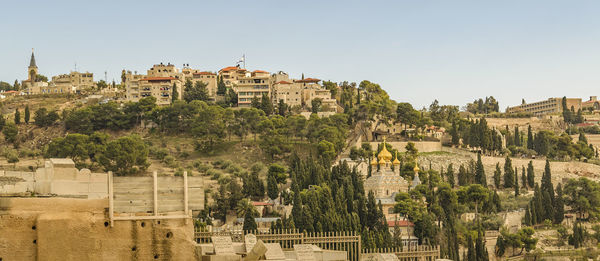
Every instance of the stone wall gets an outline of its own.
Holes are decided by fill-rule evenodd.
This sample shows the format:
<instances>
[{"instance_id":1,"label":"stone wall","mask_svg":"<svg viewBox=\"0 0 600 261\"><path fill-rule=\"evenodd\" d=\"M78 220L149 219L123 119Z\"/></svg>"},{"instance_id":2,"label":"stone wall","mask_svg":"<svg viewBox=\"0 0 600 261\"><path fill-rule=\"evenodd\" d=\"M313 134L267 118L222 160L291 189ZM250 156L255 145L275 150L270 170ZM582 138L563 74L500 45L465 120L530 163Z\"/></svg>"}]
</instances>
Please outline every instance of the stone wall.
<instances>
[{"instance_id":1,"label":"stone wall","mask_svg":"<svg viewBox=\"0 0 600 261\"><path fill-rule=\"evenodd\" d=\"M442 149L442 143L438 141L436 142L420 141L422 142L411 142L414 143L419 152L430 152L441 151ZM406 150L405 148L408 143L409 142L385 142L389 144L390 144L393 148L398 150L400 152L405 152ZM372 149L376 151L377 147L380 143L381 142L370 142Z\"/></svg>"},{"instance_id":2,"label":"stone wall","mask_svg":"<svg viewBox=\"0 0 600 261\"><path fill-rule=\"evenodd\" d=\"M117 221L113 228L109 225L105 209L107 205L107 199L40 198L0 198L0 260L196 260L193 237L194 237L193 222L185 224L184 220L157 220Z\"/></svg>"}]
</instances>

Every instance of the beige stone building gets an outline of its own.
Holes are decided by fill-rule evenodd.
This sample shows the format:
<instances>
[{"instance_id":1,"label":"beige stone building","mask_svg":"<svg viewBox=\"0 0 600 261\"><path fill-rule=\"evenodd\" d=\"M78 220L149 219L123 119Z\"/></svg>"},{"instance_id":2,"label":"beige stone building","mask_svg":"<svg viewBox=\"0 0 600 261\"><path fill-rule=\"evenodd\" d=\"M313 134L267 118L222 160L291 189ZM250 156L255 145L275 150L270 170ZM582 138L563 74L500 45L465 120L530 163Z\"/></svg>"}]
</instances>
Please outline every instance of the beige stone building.
<instances>
[{"instance_id":1,"label":"beige stone building","mask_svg":"<svg viewBox=\"0 0 600 261\"><path fill-rule=\"evenodd\" d=\"M51 82L46 86L40 88L40 93L43 94L66 93L77 93L83 90L89 89L93 88L95 84L93 80L93 73L86 72L82 73L74 71L68 74L64 74L56 76L53 76Z\"/></svg>"},{"instance_id":2,"label":"beige stone building","mask_svg":"<svg viewBox=\"0 0 600 261\"><path fill-rule=\"evenodd\" d=\"M156 98L158 105L166 105L171 104L172 98L173 87L177 88L179 96L178 99L182 98L183 91L182 88L183 84L182 79L182 75L174 65L170 64L165 65L161 63L154 66L147 71L147 75L133 74L130 71L125 74L126 96L127 101L137 102L142 98L152 96Z\"/></svg>"},{"instance_id":3,"label":"beige stone building","mask_svg":"<svg viewBox=\"0 0 600 261\"><path fill-rule=\"evenodd\" d=\"M590 96L590 98L588 101L582 102L582 110L590 110L594 111L596 110L600 110L600 102L597 98L597 96Z\"/></svg>"},{"instance_id":4,"label":"beige stone building","mask_svg":"<svg viewBox=\"0 0 600 261\"><path fill-rule=\"evenodd\" d=\"M37 77L38 73L38 69L33 51L32 51L30 62L27 72L28 78L22 81L21 84L24 93L29 95L36 94L40 94L42 89L48 86L47 82L40 81Z\"/></svg>"},{"instance_id":5,"label":"beige stone building","mask_svg":"<svg viewBox=\"0 0 600 261\"><path fill-rule=\"evenodd\" d=\"M507 113L530 113L535 116L544 116L542 115L561 113L562 111L562 98L550 98L547 100L530 103L526 103L516 106L512 107L508 107L506 110ZM567 98L567 107L572 108L576 111L582 108L582 102L581 98Z\"/></svg>"},{"instance_id":6,"label":"beige stone building","mask_svg":"<svg viewBox=\"0 0 600 261\"><path fill-rule=\"evenodd\" d=\"M257 96L260 101L263 95L271 96L271 86L272 86L269 72L264 71L260 70L256 70L251 72L246 70L243 76L238 75L237 82L233 87L234 91L238 94L238 107L249 107L253 98Z\"/></svg>"},{"instance_id":7,"label":"beige stone building","mask_svg":"<svg viewBox=\"0 0 600 261\"><path fill-rule=\"evenodd\" d=\"M318 84L319 79L309 78L298 80L292 80L284 73L280 72L272 75L273 86L272 95L273 104L277 104L281 99L288 105L293 107L298 106L302 107L307 111L312 105L312 101L315 99L321 99L321 111L326 112L336 112L338 107L336 100L331 97L331 92Z\"/></svg>"},{"instance_id":8,"label":"beige stone building","mask_svg":"<svg viewBox=\"0 0 600 261\"><path fill-rule=\"evenodd\" d=\"M190 68L186 66L182 69L183 83L189 80L194 84L199 81L205 83L210 98L214 101L217 95L217 74L212 72L196 70Z\"/></svg>"}]
</instances>

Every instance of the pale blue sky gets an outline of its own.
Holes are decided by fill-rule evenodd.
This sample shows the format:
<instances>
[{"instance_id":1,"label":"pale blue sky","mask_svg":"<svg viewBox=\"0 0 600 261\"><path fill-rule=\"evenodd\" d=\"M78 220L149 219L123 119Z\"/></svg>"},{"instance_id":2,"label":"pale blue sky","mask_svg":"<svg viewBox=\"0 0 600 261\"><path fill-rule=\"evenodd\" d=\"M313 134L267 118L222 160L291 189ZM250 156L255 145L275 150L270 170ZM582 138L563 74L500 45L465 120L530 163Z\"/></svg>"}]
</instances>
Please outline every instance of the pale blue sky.
<instances>
[{"instance_id":1,"label":"pale blue sky","mask_svg":"<svg viewBox=\"0 0 600 261\"><path fill-rule=\"evenodd\" d=\"M408 101L419 107L430 104L436 98L443 104L463 105L477 97L492 95L499 99L501 108L520 103L522 97L530 101L556 96L586 97L600 94L600 1L447 1L323 1L121 1L2 1L0 11L0 80L11 82L25 78L31 47L35 48L40 73L48 76L69 72L76 62L78 70L94 72L96 79L103 79L106 70L109 80L118 79L122 68L144 72L154 63L171 62L179 67L188 62L192 67L212 71L234 64L242 54L246 54L248 69L283 70L298 78L302 72L307 76L336 81L360 81L366 79L380 84L397 101Z\"/></svg>"}]
</instances>

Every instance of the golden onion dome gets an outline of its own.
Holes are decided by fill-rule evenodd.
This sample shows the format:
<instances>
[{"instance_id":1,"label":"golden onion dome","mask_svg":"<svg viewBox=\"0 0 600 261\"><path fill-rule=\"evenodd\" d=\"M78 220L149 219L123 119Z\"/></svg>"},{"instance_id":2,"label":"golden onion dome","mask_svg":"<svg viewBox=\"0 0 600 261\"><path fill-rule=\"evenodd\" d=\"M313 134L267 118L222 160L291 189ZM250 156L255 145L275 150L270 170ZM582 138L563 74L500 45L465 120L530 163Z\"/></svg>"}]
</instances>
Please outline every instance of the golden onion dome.
<instances>
[{"instance_id":1,"label":"golden onion dome","mask_svg":"<svg viewBox=\"0 0 600 261\"><path fill-rule=\"evenodd\" d=\"M391 161L392 157L392 154L387 150L386 145L385 139L384 138L383 147L379 154L378 153L378 157L380 160L382 159L386 161Z\"/></svg>"},{"instance_id":2,"label":"golden onion dome","mask_svg":"<svg viewBox=\"0 0 600 261\"><path fill-rule=\"evenodd\" d=\"M416 164L414 168L414 172L419 172L420 171L420 167L419 169L418 164Z\"/></svg>"},{"instance_id":3,"label":"golden onion dome","mask_svg":"<svg viewBox=\"0 0 600 261\"><path fill-rule=\"evenodd\" d=\"M393 162L393 165L400 165L401 163L398 159L398 154L396 151L396 155L394 156L396 156Z\"/></svg>"},{"instance_id":4,"label":"golden onion dome","mask_svg":"<svg viewBox=\"0 0 600 261\"><path fill-rule=\"evenodd\" d=\"M387 161L382 158L380 158L379 163L381 165L385 165Z\"/></svg>"},{"instance_id":5,"label":"golden onion dome","mask_svg":"<svg viewBox=\"0 0 600 261\"><path fill-rule=\"evenodd\" d=\"M378 164L375 154L375 152L373 152L373 157L370 164L373 166L376 166Z\"/></svg>"}]
</instances>

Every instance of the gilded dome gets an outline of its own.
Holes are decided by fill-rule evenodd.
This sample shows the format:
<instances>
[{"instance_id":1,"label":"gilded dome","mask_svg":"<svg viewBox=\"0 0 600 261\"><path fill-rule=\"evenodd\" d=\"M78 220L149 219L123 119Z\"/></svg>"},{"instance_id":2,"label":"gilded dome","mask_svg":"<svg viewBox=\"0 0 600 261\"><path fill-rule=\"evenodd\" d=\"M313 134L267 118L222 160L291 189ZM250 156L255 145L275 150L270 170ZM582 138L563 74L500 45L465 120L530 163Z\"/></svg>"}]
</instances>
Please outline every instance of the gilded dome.
<instances>
[{"instance_id":1,"label":"gilded dome","mask_svg":"<svg viewBox=\"0 0 600 261\"><path fill-rule=\"evenodd\" d=\"M395 165L400 165L401 163L398 159L398 153L396 152L395 158L393 162L392 161L393 165L397 166Z\"/></svg>"},{"instance_id":2,"label":"gilded dome","mask_svg":"<svg viewBox=\"0 0 600 261\"><path fill-rule=\"evenodd\" d=\"M387 150L386 145L385 139L384 138L383 147L379 154L378 153L378 157L380 160L382 159L386 161L391 161L392 157L392 154Z\"/></svg>"},{"instance_id":3,"label":"gilded dome","mask_svg":"<svg viewBox=\"0 0 600 261\"><path fill-rule=\"evenodd\" d=\"M377 159L375 156L375 152L373 152L373 157L370 163L372 166L376 166L378 164Z\"/></svg>"},{"instance_id":4,"label":"gilded dome","mask_svg":"<svg viewBox=\"0 0 600 261\"><path fill-rule=\"evenodd\" d=\"M418 166L418 164L416 164L414 168L414 172L419 172L420 170Z\"/></svg>"}]
</instances>

